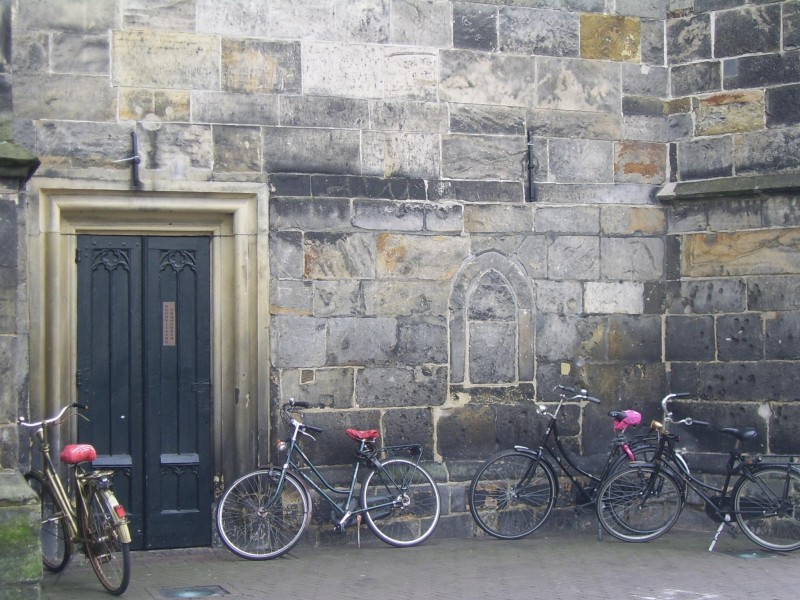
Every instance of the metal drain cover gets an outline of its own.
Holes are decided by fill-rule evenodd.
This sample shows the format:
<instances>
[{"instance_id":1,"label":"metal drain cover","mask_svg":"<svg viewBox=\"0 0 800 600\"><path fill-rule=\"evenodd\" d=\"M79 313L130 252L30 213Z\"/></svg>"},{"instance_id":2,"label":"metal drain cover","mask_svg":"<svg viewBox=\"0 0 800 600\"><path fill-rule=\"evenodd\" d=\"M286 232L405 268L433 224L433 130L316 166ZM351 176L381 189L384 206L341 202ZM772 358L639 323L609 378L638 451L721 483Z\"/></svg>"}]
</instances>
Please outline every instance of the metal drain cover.
<instances>
[{"instance_id":1,"label":"metal drain cover","mask_svg":"<svg viewBox=\"0 0 800 600\"><path fill-rule=\"evenodd\" d=\"M163 589L157 590L162 598L172 599L195 598L203 598L219 596L225 596L230 595L228 591L218 585L211 585L209 586L198 586Z\"/></svg>"}]
</instances>

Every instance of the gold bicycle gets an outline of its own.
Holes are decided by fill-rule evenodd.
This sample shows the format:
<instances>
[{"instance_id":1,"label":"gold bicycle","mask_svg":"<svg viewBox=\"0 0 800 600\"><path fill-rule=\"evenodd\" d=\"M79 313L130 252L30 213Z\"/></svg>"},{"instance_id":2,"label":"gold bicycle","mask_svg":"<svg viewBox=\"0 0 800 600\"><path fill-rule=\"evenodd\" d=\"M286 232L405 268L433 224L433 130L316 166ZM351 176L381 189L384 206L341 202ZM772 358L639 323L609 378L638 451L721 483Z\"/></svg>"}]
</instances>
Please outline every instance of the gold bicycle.
<instances>
[{"instance_id":1,"label":"gold bicycle","mask_svg":"<svg viewBox=\"0 0 800 600\"><path fill-rule=\"evenodd\" d=\"M131 540L126 512L115 496L111 479L113 471L92 470L91 463L97 456L95 448L88 444L68 444L62 450L59 461L67 467L67 476L65 481L60 477L52 457L48 431L48 426L60 424L69 418L70 409L86 408L76 403L63 407L54 417L37 422L28 422L21 416L17 424L30 433L31 445L37 445L42 457L42 469L32 468L25 476L26 480L37 493L41 501L41 543L44 568L52 572L60 572L65 568L76 549L80 548L87 557L101 583L111 594L120 595L127 589L130 578L130 544Z\"/></svg>"}]
</instances>

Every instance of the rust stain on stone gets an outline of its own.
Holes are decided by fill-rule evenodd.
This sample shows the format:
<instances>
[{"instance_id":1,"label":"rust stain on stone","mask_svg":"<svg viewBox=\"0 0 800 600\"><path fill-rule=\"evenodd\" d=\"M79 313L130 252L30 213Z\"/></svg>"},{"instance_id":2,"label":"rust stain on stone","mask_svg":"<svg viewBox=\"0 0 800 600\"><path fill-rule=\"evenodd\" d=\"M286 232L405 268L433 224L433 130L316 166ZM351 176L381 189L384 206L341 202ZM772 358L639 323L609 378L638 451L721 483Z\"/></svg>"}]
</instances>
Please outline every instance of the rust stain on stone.
<instances>
[{"instance_id":1,"label":"rust stain on stone","mask_svg":"<svg viewBox=\"0 0 800 600\"><path fill-rule=\"evenodd\" d=\"M387 272L392 273L396 271L400 263L406 258L407 252L405 245L393 244L390 240L394 237L387 233L382 233L378 235L376 245L379 258Z\"/></svg>"}]
</instances>

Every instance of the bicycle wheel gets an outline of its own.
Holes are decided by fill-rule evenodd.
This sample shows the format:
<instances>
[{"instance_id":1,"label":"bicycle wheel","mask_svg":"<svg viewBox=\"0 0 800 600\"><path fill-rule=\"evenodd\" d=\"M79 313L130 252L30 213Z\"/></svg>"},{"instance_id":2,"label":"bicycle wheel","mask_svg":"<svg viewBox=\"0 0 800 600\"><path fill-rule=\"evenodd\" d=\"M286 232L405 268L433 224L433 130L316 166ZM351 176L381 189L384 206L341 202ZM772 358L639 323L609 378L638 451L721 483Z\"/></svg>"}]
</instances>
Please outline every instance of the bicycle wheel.
<instances>
[{"instance_id":1,"label":"bicycle wheel","mask_svg":"<svg viewBox=\"0 0 800 600\"><path fill-rule=\"evenodd\" d=\"M130 543L123 541L119 528L127 525L119 524L113 508L118 504L112 492L106 489L94 489L90 494L88 500L89 504L84 511L80 511L85 539L84 546L86 554L97 577L105 589L114 595L120 595L127 589L130 578Z\"/></svg>"},{"instance_id":2,"label":"bicycle wheel","mask_svg":"<svg viewBox=\"0 0 800 600\"><path fill-rule=\"evenodd\" d=\"M555 474L549 464L533 455L511 450L501 453L485 462L477 471L470 484L468 498L471 514L481 529L490 535L502 539L518 539L530 534L543 524L551 512L557 498L557 484Z\"/></svg>"},{"instance_id":3,"label":"bicycle wheel","mask_svg":"<svg viewBox=\"0 0 800 600\"><path fill-rule=\"evenodd\" d=\"M776 551L791 551L800 548L800 474L797 470L787 467L765 467L753 473L751 480L745 475L738 482L733 493L736 520L744 532L753 542L766 549Z\"/></svg>"},{"instance_id":4,"label":"bicycle wheel","mask_svg":"<svg viewBox=\"0 0 800 600\"><path fill-rule=\"evenodd\" d=\"M424 469L413 462L402 458L394 458L382 461L382 467L369 472L361 486L361 506L368 510L364 514L368 526L377 537L388 544L400 547L407 547L420 544L432 534L440 520L441 502L438 489L431 475Z\"/></svg>"},{"instance_id":5,"label":"bicycle wheel","mask_svg":"<svg viewBox=\"0 0 800 600\"><path fill-rule=\"evenodd\" d=\"M73 550L66 516L56 500L56 494L40 473L36 472L31 472L25 475L25 479L40 498L41 506L41 539L42 561L45 568L49 571L56 573L62 571L70 560Z\"/></svg>"},{"instance_id":6,"label":"bicycle wheel","mask_svg":"<svg viewBox=\"0 0 800 600\"><path fill-rule=\"evenodd\" d=\"M680 516L684 503L684 498L681 487L667 471L644 466L630 468L613 474L603 483L598 491L596 509L599 521L603 528L614 537L627 542L644 542L652 540L664 534L673 526Z\"/></svg>"},{"instance_id":7,"label":"bicycle wheel","mask_svg":"<svg viewBox=\"0 0 800 600\"><path fill-rule=\"evenodd\" d=\"M217 529L224 544L234 553L243 558L254 560L272 559L288 552L297 544L310 519L311 513L311 503L305 488L298 478L286 471L281 489L278 489L281 475L280 470L258 470L242 476L231 485L220 499L217 510Z\"/></svg>"}]
</instances>

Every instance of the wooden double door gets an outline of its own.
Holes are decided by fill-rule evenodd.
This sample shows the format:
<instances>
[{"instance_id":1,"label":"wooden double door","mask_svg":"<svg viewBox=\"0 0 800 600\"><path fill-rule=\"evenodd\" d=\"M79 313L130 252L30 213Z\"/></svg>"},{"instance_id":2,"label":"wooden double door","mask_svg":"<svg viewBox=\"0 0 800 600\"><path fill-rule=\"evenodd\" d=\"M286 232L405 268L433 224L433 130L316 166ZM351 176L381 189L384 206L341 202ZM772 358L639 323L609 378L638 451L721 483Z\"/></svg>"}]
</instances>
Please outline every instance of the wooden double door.
<instances>
[{"instance_id":1,"label":"wooden double door","mask_svg":"<svg viewBox=\"0 0 800 600\"><path fill-rule=\"evenodd\" d=\"M99 452L95 466L114 469L116 490L130 515L134 549L148 549L205 546L211 544L213 478L211 447L212 406L211 384L210 237L79 235L76 260L78 277L77 364L78 402L89 406L88 421L79 420L79 439L93 443Z\"/></svg>"}]
</instances>

